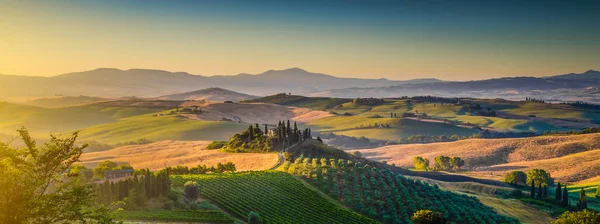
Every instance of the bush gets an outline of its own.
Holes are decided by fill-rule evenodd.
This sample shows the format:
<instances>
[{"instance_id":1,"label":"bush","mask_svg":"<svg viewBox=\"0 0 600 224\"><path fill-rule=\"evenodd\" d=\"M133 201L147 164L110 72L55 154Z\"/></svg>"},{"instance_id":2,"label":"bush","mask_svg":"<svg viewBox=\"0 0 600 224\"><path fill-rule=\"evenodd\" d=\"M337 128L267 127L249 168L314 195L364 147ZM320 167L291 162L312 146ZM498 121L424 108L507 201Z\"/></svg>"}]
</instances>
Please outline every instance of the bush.
<instances>
[{"instance_id":1,"label":"bush","mask_svg":"<svg viewBox=\"0 0 600 224\"><path fill-rule=\"evenodd\" d=\"M251 211L248 216L248 222L246 223L251 224L259 224L261 223L261 219L259 214L255 212Z\"/></svg>"},{"instance_id":2,"label":"bush","mask_svg":"<svg viewBox=\"0 0 600 224\"><path fill-rule=\"evenodd\" d=\"M211 143L205 148L209 150L214 149L219 149L223 148L223 146L228 142L224 141L215 141Z\"/></svg>"},{"instance_id":3,"label":"bush","mask_svg":"<svg viewBox=\"0 0 600 224\"><path fill-rule=\"evenodd\" d=\"M596 212L591 210L585 210L577 212L572 212L568 211L559 216L560 217L556 220L551 223L553 224L596 224L600 223L600 212Z\"/></svg>"},{"instance_id":4,"label":"bush","mask_svg":"<svg viewBox=\"0 0 600 224\"><path fill-rule=\"evenodd\" d=\"M513 184L518 185L526 185L527 183L527 176L524 172L520 171L512 171L508 173L505 176L503 180L504 182Z\"/></svg>"},{"instance_id":5,"label":"bush","mask_svg":"<svg viewBox=\"0 0 600 224\"><path fill-rule=\"evenodd\" d=\"M416 224L443 224L445 223L445 219L444 219L442 214L438 212L434 212L429 210L419 210L415 212L411 218L412 221Z\"/></svg>"},{"instance_id":6,"label":"bush","mask_svg":"<svg viewBox=\"0 0 600 224\"><path fill-rule=\"evenodd\" d=\"M413 160L414 168L416 169L423 170L427 170L429 167L429 160L425 158L417 156L418 157L414 157Z\"/></svg>"},{"instance_id":7,"label":"bush","mask_svg":"<svg viewBox=\"0 0 600 224\"><path fill-rule=\"evenodd\" d=\"M184 194L188 199L193 200L197 199L199 195L199 185L195 182L191 181L187 181L184 185Z\"/></svg>"}]
</instances>

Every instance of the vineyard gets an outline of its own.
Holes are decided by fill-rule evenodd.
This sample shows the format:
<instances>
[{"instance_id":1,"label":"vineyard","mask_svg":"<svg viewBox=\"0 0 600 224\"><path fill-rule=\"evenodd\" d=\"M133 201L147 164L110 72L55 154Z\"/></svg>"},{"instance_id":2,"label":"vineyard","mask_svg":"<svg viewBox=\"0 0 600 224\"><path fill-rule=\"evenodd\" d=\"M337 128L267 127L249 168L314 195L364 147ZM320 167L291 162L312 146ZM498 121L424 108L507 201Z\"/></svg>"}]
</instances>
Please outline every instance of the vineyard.
<instances>
[{"instance_id":1,"label":"vineyard","mask_svg":"<svg viewBox=\"0 0 600 224\"><path fill-rule=\"evenodd\" d=\"M376 223L375 221L335 204L308 187L294 177L284 173L275 171L263 171L261 172L247 172L223 174L191 175L176 175L171 177L174 182L183 183L187 181L196 181L200 186L200 194L204 197L215 202L222 208L245 221L251 211L259 213L263 220L267 223Z\"/></svg>"},{"instance_id":2,"label":"vineyard","mask_svg":"<svg viewBox=\"0 0 600 224\"><path fill-rule=\"evenodd\" d=\"M217 210L178 210L174 211L166 210L157 210L155 211L122 211L118 214L123 218L129 220L152 221L171 221L190 222L213 223L234 223L234 220L230 217L222 212Z\"/></svg>"},{"instance_id":3,"label":"vineyard","mask_svg":"<svg viewBox=\"0 0 600 224\"><path fill-rule=\"evenodd\" d=\"M293 162L287 161L278 169L301 177L323 192L338 200L348 207L360 213L384 223L412 223L410 218L416 211L424 209L441 212L447 220L457 223L519 223L516 219L498 215L491 208L484 206L477 198L441 190L436 185L432 186L423 182L405 178L390 171L373 168L368 165L354 162L350 160L340 159L314 158L301 156Z\"/></svg>"}]
</instances>

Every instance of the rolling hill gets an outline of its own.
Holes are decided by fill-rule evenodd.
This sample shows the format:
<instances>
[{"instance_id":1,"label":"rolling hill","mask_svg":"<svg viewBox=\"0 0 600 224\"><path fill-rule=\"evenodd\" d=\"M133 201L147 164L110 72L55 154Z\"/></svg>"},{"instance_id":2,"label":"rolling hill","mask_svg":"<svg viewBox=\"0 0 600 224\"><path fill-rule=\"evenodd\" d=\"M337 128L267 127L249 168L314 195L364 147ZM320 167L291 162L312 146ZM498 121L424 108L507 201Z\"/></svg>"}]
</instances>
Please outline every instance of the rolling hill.
<instances>
[{"instance_id":1,"label":"rolling hill","mask_svg":"<svg viewBox=\"0 0 600 224\"><path fill-rule=\"evenodd\" d=\"M59 96L61 97L41 98L29 100L24 104L28 105L49 108L55 108L75 106L92 103L109 100L107 99L98 97L78 96Z\"/></svg>"},{"instance_id":2,"label":"rolling hill","mask_svg":"<svg viewBox=\"0 0 600 224\"><path fill-rule=\"evenodd\" d=\"M173 100L177 101L196 100L219 101L223 102L224 101L231 101L235 102L257 98L257 96L254 96L236 92L220 88L209 88L195 91L176 94L169 95L158 97L155 99L164 100Z\"/></svg>"},{"instance_id":3,"label":"rolling hill","mask_svg":"<svg viewBox=\"0 0 600 224\"><path fill-rule=\"evenodd\" d=\"M242 154L238 153L228 153L217 150L205 150L210 141L174 141L168 140L142 145L133 145L120 147L105 151L84 153L80 159L84 165L92 168L102 161L108 160L120 163L125 163L130 165L137 169L149 169L154 171L162 169L166 166L177 166L179 165L193 167L199 165L215 166L220 163L234 162L238 171L257 170L266 170L278 163L278 155L274 153L267 154L263 153L246 153Z\"/></svg>"},{"instance_id":4,"label":"rolling hill","mask_svg":"<svg viewBox=\"0 0 600 224\"><path fill-rule=\"evenodd\" d=\"M415 156L419 156L429 159L433 163L435 157L441 155L462 157L468 167L487 173L494 171L502 171L496 173L497 177L511 170L522 170L532 168L539 168L548 169L552 175L560 181L574 182L598 176L600 172L597 168L600 162L597 158L600 147L600 134L586 134L584 135L556 136L546 136L525 138L503 139L471 139L445 143L417 144L411 144L388 146L372 149L358 150L367 158L382 161L386 161L390 164L409 167L413 165L412 161Z\"/></svg>"}]
</instances>

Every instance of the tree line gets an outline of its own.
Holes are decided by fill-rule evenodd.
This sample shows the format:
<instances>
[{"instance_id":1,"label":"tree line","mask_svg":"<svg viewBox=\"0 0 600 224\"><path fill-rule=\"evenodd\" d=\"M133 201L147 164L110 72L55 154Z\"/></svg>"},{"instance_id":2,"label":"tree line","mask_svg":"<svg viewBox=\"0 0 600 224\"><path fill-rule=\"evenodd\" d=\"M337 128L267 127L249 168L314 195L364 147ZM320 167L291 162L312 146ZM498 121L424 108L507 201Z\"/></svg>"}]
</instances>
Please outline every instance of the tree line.
<instances>
[{"instance_id":1,"label":"tree line","mask_svg":"<svg viewBox=\"0 0 600 224\"><path fill-rule=\"evenodd\" d=\"M450 157L441 155L436 157L435 157L433 170L440 171L459 171L465 165L465 161L459 157ZM424 170L430 170L430 164L429 159L418 156L413 158L413 164L415 169Z\"/></svg>"},{"instance_id":2,"label":"tree line","mask_svg":"<svg viewBox=\"0 0 600 224\"><path fill-rule=\"evenodd\" d=\"M214 173L235 172L236 168L235 164L231 162L229 162L222 164L223 163L218 163L216 167L214 166L208 167L205 165L199 165L195 167L181 166L172 167L168 170L170 170L170 174L176 175L191 174L199 174Z\"/></svg>"},{"instance_id":3,"label":"tree line","mask_svg":"<svg viewBox=\"0 0 600 224\"><path fill-rule=\"evenodd\" d=\"M116 181L105 180L104 182L93 185L96 192L98 202L103 204L108 205L116 201L127 201L138 206L143 206L146 202L148 198L152 198L166 196L170 189L169 169L162 170L158 172L152 172L146 169L147 170L141 170L141 174L136 173L131 177L130 177Z\"/></svg>"}]
</instances>

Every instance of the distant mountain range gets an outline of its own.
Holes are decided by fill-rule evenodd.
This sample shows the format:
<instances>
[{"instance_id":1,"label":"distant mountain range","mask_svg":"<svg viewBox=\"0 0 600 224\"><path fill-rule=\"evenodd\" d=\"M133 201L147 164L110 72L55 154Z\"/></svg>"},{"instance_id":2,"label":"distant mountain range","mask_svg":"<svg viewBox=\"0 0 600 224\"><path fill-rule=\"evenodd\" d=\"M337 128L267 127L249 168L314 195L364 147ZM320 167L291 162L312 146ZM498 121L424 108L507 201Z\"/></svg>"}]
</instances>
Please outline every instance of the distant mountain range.
<instances>
[{"instance_id":1,"label":"distant mountain range","mask_svg":"<svg viewBox=\"0 0 600 224\"><path fill-rule=\"evenodd\" d=\"M573 73L561 75L544 77L512 77L460 82L452 82L448 81L444 82L409 84L373 88L368 87L341 88L310 94L314 96L347 97L397 97L406 96L429 95L455 97L480 97L491 98L522 99L527 96L559 101L584 100L600 102L600 98L594 97L598 92L597 90L600 85L600 71L590 70L584 73L578 74Z\"/></svg>"},{"instance_id":2,"label":"distant mountain range","mask_svg":"<svg viewBox=\"0 0 600 224\"><path fill-rule=\"evenodd\" d=\"M299 95L327 96L352 98L357 97L394 97L420 95L455 96L501 98L518 98L542 96L546 98L559 97L576 97L595 100L596 89L600 86L600 72L592 70L579 74L575 73L544 77L514 77L462 82L446 81L435 79L418 79L402 81L378 79L341 78L319 73L312 73L299 68L293 68L282 70L270 70L260 74L241 74L230 76L207 76L195 75L183 72L171 72L159 70L137 69L123 70L108 68L101 68L89 71L71 73L50 77L40 77L0 75L0 97L4 100L54 96L58 95L75 96L83 95L97 97L124 97L131 96L170 99L200 99L199 95L212 95L201 92L191 92L212 87L218 87L223 89L213 89L215 97L220 90L225 94L232 94L225 89L238 92L236 98L242 99L254 95L261 96L284 92Z\"/></svg>"},{"instance_id":3,"label":"distant mountain range","mask_svg":"<svg viewBox=\"0 0 600 224\"><path fill-rule=\"evenodd\" d=\"M297 68L281 70L270 70L257 75L241 74L230 76L209 76L194 75L183 72L171 72L159 70L135 69L123 70L108 68L102 68L89 71L71 73L50 77L39 77L0 75L0 83L3 83L0 93L4 98L23 98L55 96L55 95L113 97L133 96L142 97L158 97L164 95L193 91L216 86L222 88L255 95L268 95L283 92L290 92L296 94L305 94L337 88L364 87L374 87L409 84L441 82L436 79L422 79L403 81L393 81L385 79L368 79L340 78L318 73L313 73Z\"/></svg>"},{"instance_id":4,"label":"distant mountain range","mask_svg":"<svg viewBox=\"0 0 600 224\"><path fill-rule=\"evenodd\" d=\"M244 100L248 100L257 98L259 97L246 94L236 92L220 88L212 87L214 88L210 88L194 91L182 93L163 96L156 98L162 100L197 100L220 101L229 101L238 102Z\"/></svg>"}]
</instances>

